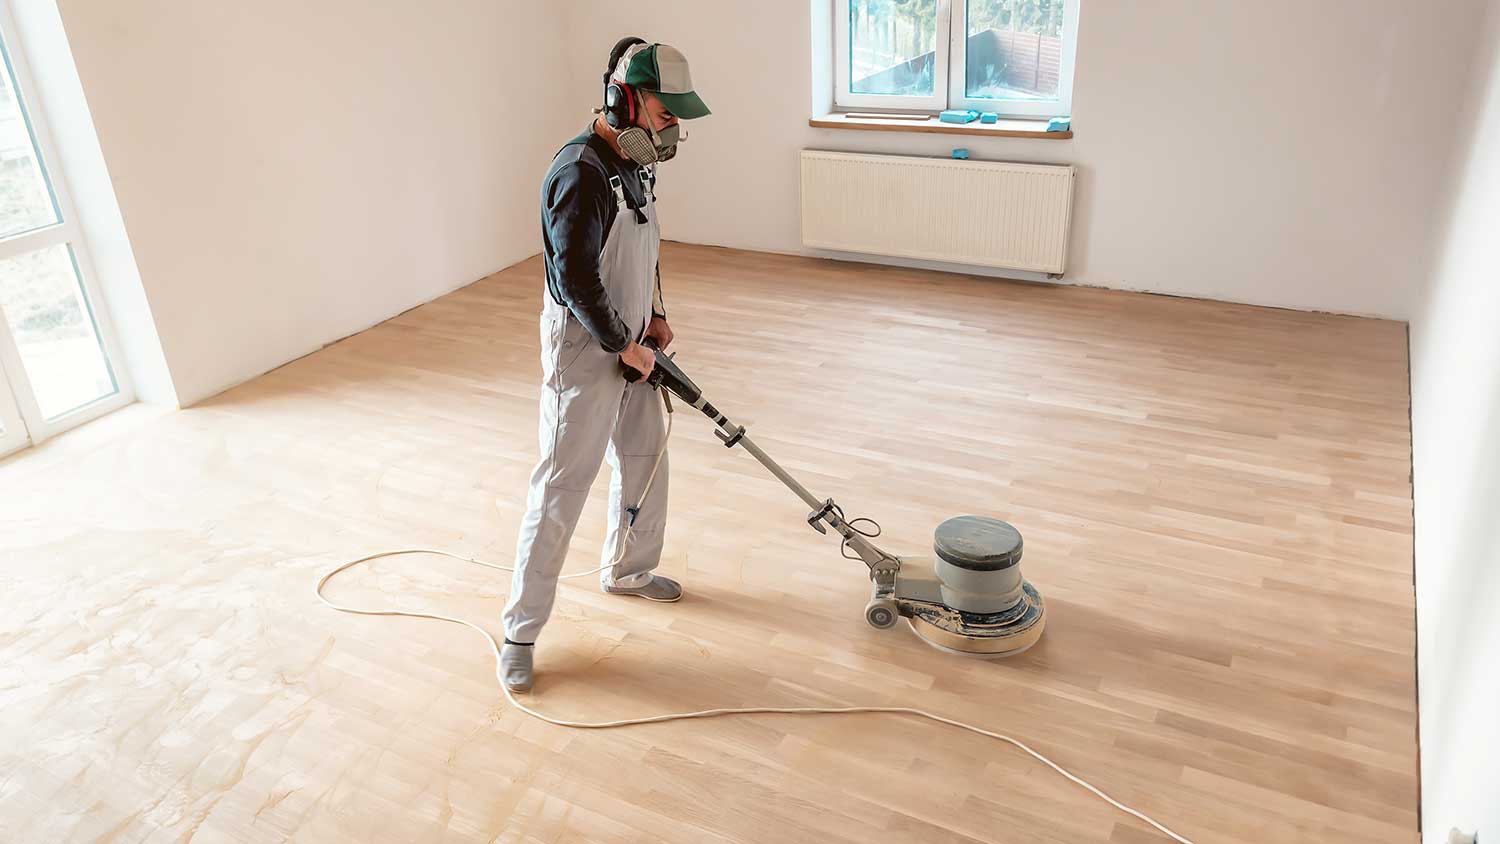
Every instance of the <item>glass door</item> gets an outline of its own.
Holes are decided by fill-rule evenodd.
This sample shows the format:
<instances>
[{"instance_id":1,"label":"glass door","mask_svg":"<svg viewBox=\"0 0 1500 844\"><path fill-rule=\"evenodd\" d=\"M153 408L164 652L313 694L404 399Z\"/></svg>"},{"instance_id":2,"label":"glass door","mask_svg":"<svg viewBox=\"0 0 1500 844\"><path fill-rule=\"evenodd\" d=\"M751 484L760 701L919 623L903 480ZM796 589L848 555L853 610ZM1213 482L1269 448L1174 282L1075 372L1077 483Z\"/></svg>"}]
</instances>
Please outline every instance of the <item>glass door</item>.
<instances>
[{"instance_id":1,"label":"glass door","mask_svg":"<svg viewBox=\"0 0 1500 844\"><path fill-rule=\"evenodd\" d=\"M0 0L0 201L0 426L0 452L14 448L16 442L35 442L127 403L133 398L112 361L118 361L78 225L61 178L42 116L26 96L32 90L24 58L17 49L8 4Z\"/></svg>"}]
</instances>

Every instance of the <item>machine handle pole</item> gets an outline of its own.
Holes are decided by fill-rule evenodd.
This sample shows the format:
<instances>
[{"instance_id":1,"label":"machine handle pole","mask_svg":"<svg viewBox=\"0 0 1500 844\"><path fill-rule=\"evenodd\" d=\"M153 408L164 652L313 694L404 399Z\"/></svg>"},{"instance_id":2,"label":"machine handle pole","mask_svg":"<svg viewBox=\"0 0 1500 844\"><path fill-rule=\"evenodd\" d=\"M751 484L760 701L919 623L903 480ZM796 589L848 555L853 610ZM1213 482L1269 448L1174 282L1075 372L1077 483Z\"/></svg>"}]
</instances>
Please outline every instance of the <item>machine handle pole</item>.
<instances>
[{"instance_id":1,"label":"machine handle pole","mask_svg":"<svg viewBox=\"0 0 1500 844\"><path fill-rule=\"evenodd\" d=\"M781 467L755 443L750 438L742 436L738 444L742 446L775 476L779 480L790 489L810 507L816 509L822 507L824 502L814 496L804 486Z\"/></svg>"},{"instance_id":2,"label":"machine handle pole","mask_svg":"<svg viewBox=\"0 0 1500 844\"><path fill-rule=\"evenodd\" d=\"M837 531L848 546L873 570L885 571L898 564L897 559L882 551L844 520L831 499L821 500L817 498L745 435L745 427L733 424L726 415L709 403L701 391L670 357L659 349L652 338L645 338L642 343L655 351L655 367L646 382L652 386L668 391L712 420L719 429L715 432L728 448L739 444L814 511L808 519L810 525L821 532L826 532L820 523L825 523ZM640 380L642 373L621 361L622 378L633 383Z\"/></svg>"},{"instance_id":3,"label":"machine handle pole","mask_svg":"<svg viewBox=\"0 0 1500 844\"><path fill-rule=\"evenodd\" d=\"M743 435L743 429L738 429L737 444L741 445L778 479L815 511L808 522L821 531L816 522L820 520L826 522L842 536L846 544L873 570L882 564L894 563L895 559L870 542L865 536L854 529L835 511L832 499L820 501L749 438ZM726 421L720 427L735 428Z\"/></svg>"}]
</instances>

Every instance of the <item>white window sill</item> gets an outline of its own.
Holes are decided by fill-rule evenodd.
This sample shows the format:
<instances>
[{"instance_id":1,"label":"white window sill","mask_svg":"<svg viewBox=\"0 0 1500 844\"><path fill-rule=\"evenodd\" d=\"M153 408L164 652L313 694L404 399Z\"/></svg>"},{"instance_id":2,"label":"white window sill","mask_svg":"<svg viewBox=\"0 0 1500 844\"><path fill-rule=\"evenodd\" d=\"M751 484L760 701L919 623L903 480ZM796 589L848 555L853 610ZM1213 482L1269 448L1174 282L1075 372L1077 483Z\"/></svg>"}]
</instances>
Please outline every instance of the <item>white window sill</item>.
<instances>
[{"instance_id":1,"label":"white window sill","mask_svg":"<svg viewBox=\"0 0 1500 844\"><path fill-rule=\"evenodd\" d=\"M923 120L869 117L852 117L847 114L836 112L809 118L809 125L816 128L871 131L934 133L1047 140L1067 140L1073 137L1073 131L1046 132L1047 120L1002 119L995 123L986 124L976 121L965 124L943 123L934 115Z\"/></svg>"}]
</instances>

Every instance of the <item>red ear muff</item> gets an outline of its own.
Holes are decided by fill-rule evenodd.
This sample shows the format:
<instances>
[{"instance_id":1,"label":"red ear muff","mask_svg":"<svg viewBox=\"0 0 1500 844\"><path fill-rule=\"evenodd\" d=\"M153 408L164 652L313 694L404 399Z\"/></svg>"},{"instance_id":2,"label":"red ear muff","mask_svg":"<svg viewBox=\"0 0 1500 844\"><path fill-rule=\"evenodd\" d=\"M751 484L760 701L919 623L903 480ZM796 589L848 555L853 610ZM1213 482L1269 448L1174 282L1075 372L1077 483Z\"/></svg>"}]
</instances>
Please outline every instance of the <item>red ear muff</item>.
<instances>
[{"instance_id":1,"label":"red ear muff","mask_svg":"<svg viewBox=\"0 0 1500 844\"><path fill-rule=\"evenodd\" d=\"M619 130L623 130L634 124L637 109L633 92L631 86L618 82L611 82L606 89L604 111L610 126Z\"/></svg>"}]
</instances>

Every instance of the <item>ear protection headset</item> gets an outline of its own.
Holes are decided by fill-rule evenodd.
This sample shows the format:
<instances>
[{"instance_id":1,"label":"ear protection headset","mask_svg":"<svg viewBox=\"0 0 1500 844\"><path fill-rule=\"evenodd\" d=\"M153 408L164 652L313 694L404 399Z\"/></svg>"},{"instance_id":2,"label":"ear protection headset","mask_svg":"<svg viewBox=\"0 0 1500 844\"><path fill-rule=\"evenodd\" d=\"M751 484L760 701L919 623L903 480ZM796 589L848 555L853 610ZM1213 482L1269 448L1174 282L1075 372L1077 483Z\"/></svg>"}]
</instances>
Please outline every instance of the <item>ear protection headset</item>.
<instances>
[{"instance_id":1,"label":"ear protection headset","mask_svg":"<svg viewBox=\"0 0 1500 844\"><path fill-rule=\"evenodd\" d=\"M628 36L618 41L611 51L607 68L603 76L605 91L603 113L609 126L621 132L634 125L636 110L636 95L626 83L611 80L616 68L624 53L632 46L647 43L643 38Z\"/></svg>"}]
</instances>

